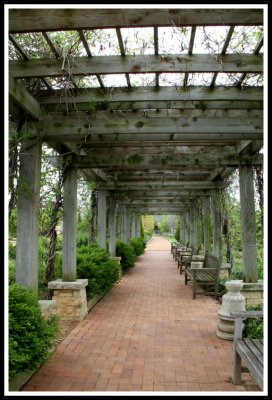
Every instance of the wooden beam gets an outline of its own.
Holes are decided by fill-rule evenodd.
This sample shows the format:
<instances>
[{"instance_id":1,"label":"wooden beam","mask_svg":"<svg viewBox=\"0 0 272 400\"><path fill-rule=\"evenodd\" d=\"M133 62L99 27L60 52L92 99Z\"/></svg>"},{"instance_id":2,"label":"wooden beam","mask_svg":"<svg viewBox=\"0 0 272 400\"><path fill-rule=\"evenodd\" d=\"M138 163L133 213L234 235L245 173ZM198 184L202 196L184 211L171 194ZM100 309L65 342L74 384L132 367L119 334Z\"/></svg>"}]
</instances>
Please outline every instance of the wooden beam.
<instances>
[{"instance_id":1,"label":"wooden beam","mask_svg":"<svg viewBox=\"0 0 272 400\"><path fill-rule=\"evenodd\" d=\"M229 54L214 56L203 54L193 55L173 55L169 56L157 55L136 55L132 58L120 56L104 56L82 57L75 57L73 60L72 70L73 76L82 76L100 74L150 73L164 73L168 72L175 73L193 72L204 73L218 72L231 73L263 73L263 56L260 54L257 55L253 54ZM30 60L13 60L9 61L10 71L15 78L56 77L65 75L62 69L62 61L54 59L34 59Z\"/></svg>"},{"instance_id":2,"label":"wooden beam","mask_svg":"<svg viewBox=\"0 0 272 400\"><path fill-rule=\"evenodd\" d=\"M198 118L196 121L189 118L168 118L156 120L157 119L135 119L131 118L126 120L100 121L91 121L67 119L61 120L49 120L38 125L31 122L27 122L27 129L35 136L39 136L43 137L45 141L70 141L85 142L92 142L137 141L145 140L150 141L166 141L170 142L186 140L190 142L196 140L200 141L255 140L263 140L263 134L262 119L252 118Z\"/></svg>"},{"instance_id":3,"label":"wooden beam","mask_svg":"<svg viewBox=\"0 0 272 400\"><path fill-rule=\"evenodd\" d=\"M177 108L186 108L187 102L190 108L197 108L204 109L209 106L209 102L213 101L212 108L217 108L216 104L223 101L228 103L222 105L223 108L244 108L243 101L247 101L246 107L251 101L256 106L255 102L263 102L263 87L246 87L242 89L234 87L196 87L180 88L177 90L173 87L162 87L158 88L152 87L134 87L133 90L126 88L116 88L102 89L81 89L75 93L67 91L67 95L64 99L62 90L47 91L49 93L39 92L38 94L40 104L58 104L75 102L76 104L80 103L84 103L93 105L95 109L109 109L110 104L126 102L132 110L134 106L133 102L144 102L145 108L169 108L175 107L175 103L178 102ZM149 107L148 104L157 103L159 106L161 101L166 103L158 107ZM234 106L232 107L230 102L233 102ZM220 103L217 107L221 108Z\"/></svg>"},{"instance_id":4,"label":"wooden beam","mask_svg":"<svg viewBox=\"0 0 272 400\"><path fill-rule=\"evenodd\" d=\"M14 78L10 75L9 76L9 94L12 99L23 109L35 119L37 120L41 120L44 118L45 114L41 108L39 104L27 91L23 86L17 83L16 82Z\"/></svg>"},{"instance_id":5,"label":"wooden beam","mask_svg":"<svg viewBox=\"0 0 272 400\"><path fill-rule=\"evenodd\" d=\"M186 155L160 156L153 156L134 154L136 155L126 156L115 155L113 150L108 156L99 153L85 156L78 156L75 161L76 165L80 168L92 167L101 168L111 166L124 166L129 167L133 166L137 169L146 168L165 168L171 166L200 166L204 171L211 166L217 167L224 166L239 166L239 164L248 164L251 159L247 156L243 157L238 155L236 156L211 156L207 154ZM251 160L256 165L261 165L263 162L263 154L258 154Z\"/></svg>"},{"instance_id":6,"label":"wooden beam","mask_svg":"<svg viewBox=\"0 0 272 400\"><path fill-rule=\"evenodd\" d=\"M88 57L91 57L92 55L87 41L83 32L81 31L83 30L78 30L78 33L85 49Z\"/></svg>"},{"instance_id":7,"label":"wooden beam","mask_svg":"<svg viewBox=\"0 0 272 400\"><path fill-rule=\"evenodd\" d=\"M164 109L132 110L122 110L100 111L100 110L90 114L89 118L93 121L116 121L117 124L122 119L135 119L152 120L156 119L158 120L168 118L189 118L197 120L199 118L259 118L257 119L263 118L263 110L253 109L202 109L199 108L195 109ZM80 112L82 111L75 112L71 111L69 114L69 118L74 119L86 119L86 112ZM63 112L53 112L49 115L54 119L63 118Z\"/></svg>"},{"instance_id":8,"label":"wooden beam","mask_svg":"<svg viewBox=\"0 0 272 400\"><path fill-rule=\"evenodd\" d=\"M73 9L68 8L60 9L41 8L37 9L9 9L9 31L12 33L17 33L41 31L50 31L88 29L114 28L119 27L137 27L156 26L160 25L165 26L188 26L201 25L205 26L210 25L263 25L263 7L251 9L236 9L232 8L218 9L215 8L209 9L202 8L196 9L173 8L169 9L142 9L136 8L112 9L89 9L85 7Z\"/></svg>"},{"instance_id":9,"label":"wooden beam","mask_svg":"<svg viewBox=\"0 0 272 400\"><path fill-rule=\"evenodd\" d=\"M230 26L225 42L223 48L221 52L221 54L225 54L233 33L235 27L234 26ZM210 86L214 86L215 84L216 79L218 74L218 72L215 72L212 79Z\"/></svg>"},{"instance_id":10,"label":"wooden beam","mask_svg":"<svg viewBox=\"0 0 272 400\"><path fill-rule=\"evenodd\" d=\"M209 189L222 188L227 186L227 183L223 182L192 181L190 182L164 182L149 184L138 182L131 184L128 182L115 183L111 182L103 183L97 183L97 189L118 190L138 190L136 189L143 190L160 189L162 188L170 190L173 189Z\"/></svg>"},{"instance_id":11,"label":"wooden beam","mask_svg":"<svg viewBox=\"0 0 272 400\"><path fill-rule=\"evenodd\" d=\"M60 48L58 48L56 44L55 44L50 36L50 34L46 32L44 32L42 33L50 48L54 55L57 59L62 56Z\"/></svg>"}]
</instances>

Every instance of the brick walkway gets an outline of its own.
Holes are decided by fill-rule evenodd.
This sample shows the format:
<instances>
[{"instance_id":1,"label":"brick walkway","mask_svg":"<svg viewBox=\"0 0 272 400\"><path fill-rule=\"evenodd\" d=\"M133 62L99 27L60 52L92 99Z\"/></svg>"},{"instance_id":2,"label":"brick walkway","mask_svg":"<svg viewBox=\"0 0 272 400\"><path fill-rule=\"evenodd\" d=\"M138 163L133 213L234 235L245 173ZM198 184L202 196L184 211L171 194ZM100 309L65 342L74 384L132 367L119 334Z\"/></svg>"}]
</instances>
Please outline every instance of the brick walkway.
<instances>
[{"instance_id":1,"label":"brick walkway","mask_svg":"<svg viewBox=\"0 0 272 400\"><path fill-rule=\"evenodd\" d=\"M199 295L196 300L192 300L192 288L184 285L184 275L180 276L179 272L170 252L170 244L165 238L153 237L144 254L138 258L137 263L115 286L66 337L58 346L52 357L24 386L23 391L76 391L104 392L127 391L132 392L153 391L166 392L219 391L227 392L240 391L255 391L259 390L249 374L245 375L247 380L241 385L234 385L229 382L232 372L233 359L232 342L220 339L216 336L217 312L220 306L212 297Z\"/></svg>"}]
</instances>

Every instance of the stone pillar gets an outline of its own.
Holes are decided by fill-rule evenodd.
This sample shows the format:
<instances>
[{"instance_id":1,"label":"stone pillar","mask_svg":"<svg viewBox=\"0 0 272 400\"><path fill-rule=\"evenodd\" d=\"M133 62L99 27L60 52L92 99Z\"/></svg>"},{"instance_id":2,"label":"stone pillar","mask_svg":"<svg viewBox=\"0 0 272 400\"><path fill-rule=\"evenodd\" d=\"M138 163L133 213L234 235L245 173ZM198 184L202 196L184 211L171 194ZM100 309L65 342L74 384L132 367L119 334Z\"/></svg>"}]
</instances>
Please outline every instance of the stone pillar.
<instances>
[{"instance_id":1,"label":"stone pillar","mask_svg":"<svg viewBox=\"0 0 272 400\"><path fill-rule=\"evenodd\" d=\"M222 226L221 210L220 201L220 195L218 191L213 192L212 200L213 222L213 255L221 259L222 255L222 236L221 238Z\"/></svg>"},{"instance_id":2,"label":"stone pillar","mask_svg":"<svg viewBox=\"0 0 272 400\"><path fill-rule=\"evenodd\" d=\"M79 321L83 319L87 314L87 302L86 289L85 289L88 284L88 279L78 279L73 282L66 282L61 279L59 279L48 283L48 287L53 290L53 296L52 300L55 300L57 304L57 315L60 316L61 320L72 320Z\"/></svg>"},{"instance_id":3,"label":"stone pillar","mask_svg":"<svg viewBox=\"0 0 272 400\"><path fill-rule=\"evenodd\" d=\"M77 218L77 169L68 167L65 172L65 177L63 187L63 252L62 275L63 280L67 282L72 282L76 280L76 240Z\"/></svg>"},{"instance_id":4,"label":"stone pillar","mask_svg":"<svg viewBox=\"0 0 272 400\"><path fill-rule=\"evenodd\" d=\"M106 249L106 222L107 206L106 202L107 198L107 192L108 191L99 189L97 192L97 223L98 231L97 235L98 239L98 244L101 248Z\"/></svg>"},{"instance_id":5,"label":"stone pillar","mask_svg":"<svg viewBox=\"0 0 272 400\"><path fill-rule=\"evenodd\" d=\"M217 327L217 336L222 339L229 340L233 340L234 336L234 318L230 316L230 312L245 311L245 298L240 292L243 286L243 282L240 280L234 280L232 281L226 281L225 285L228 291L227 293L222 296L222 303L221 307L218 312L219 320Z\"/></svg>"},{"instance_id":6,"label":"stone pillar","mask_svg":"<svg viewBox=\"0 0 272 400\"><path fill-rule=\"evenodd\" d=\"M253 170L252 166L246 165L240 165L239 170L240 197L241 207L241 217L242 239L243 268L243 281L249 283L256 283L258 279L256 244L255 210L254 195L254 191Z\"/></svg>"},{"instance_id":7,"label":"stone pillar","mask_svg":"<svg viewBox=\"0 0 272 400\"><path fill-rule=\"evenodd\" d=\"M115 257L116 253L116 202L115 198L111 197L110 199L109 216L109 253L111 257Z\"/></svg>"},{"instance_id":8,"label":"stone pillar","mask_svg":"<svg viewBox=\"0 0 272 400\"><path fill-rule=\"evenodd\" d=\"M204 249L206 253L211 254L211 222L210 203L210 196L205 196L203 200L203 215L204 235Z\"/></svg>"},{"instance_id":9,"label":"stone pillar","mask_svg":"<svg viewBox=\"0 0 272 400\"><path fill-rule=\"evenodd\" d=\"M263 285L263 281L259 279L257 283L249 283L243 282L243 287L241 291L241 293L245 298L245 303L246 307L249 306L253 306L262 305L263 307L263 290L264 292Z\"/></svg>"},{"instance_id":10,"label":"stone pillar","mask_svg":"<svg viewBox=\"0 0 272 400\"><path fill-rule=\"evenodd\" d=\"M18 210L17 238L16 255L16 283L26 287L30 287L38 290L38 247L39 225L40 190L41 156L41 141L27 141L22 144L20 159L20 176L18 184L18 200L17 204Z\"/></svg>"}]
</instances>

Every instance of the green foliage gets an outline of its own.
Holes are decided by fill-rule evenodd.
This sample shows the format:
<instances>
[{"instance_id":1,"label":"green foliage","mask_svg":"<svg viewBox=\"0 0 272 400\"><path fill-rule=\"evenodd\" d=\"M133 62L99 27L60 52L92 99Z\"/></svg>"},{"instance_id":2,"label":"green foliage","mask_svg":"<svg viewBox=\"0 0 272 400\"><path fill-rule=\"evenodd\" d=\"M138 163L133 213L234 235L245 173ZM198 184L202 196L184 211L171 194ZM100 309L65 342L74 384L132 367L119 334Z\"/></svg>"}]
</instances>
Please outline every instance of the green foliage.
<instances>
[{"instance_id":1,"label":"green foliage","mask_svg":"<svg viewBox=\"0 0 272 400\"><path fill-rule=\"evenodd\" d=\"M79 247L83 246L87 246L89 242L89 237L86 233L82 233L77 235L77 246Z\"/></svg>"},{"instance_id":2,"label":"green foliage","mask_svg":"<svg viewBox=\"0 0 272 400\"><path fill-rule=\"evenodd\" d=\"M138 256L144 253L145 245L145 241L140 237L138 238L134 238L130 239L130 245L133 247L135 255Z\"/></svg>"},{"instance_id":3,"label":"green foliage","mask_svg":"<svg viewBox=\"0 0 272 400\"><path fill-rule=\"evenodd\" d=\"M125 244L123 241L117 239L116 244L116 256L120 256L121 258L121 262L122 270L123 272L128 270L129 268L133 267L136 259L136 255L134 251L134 249L132 245Z\"/></svg>"},{"instance_id":4,"label":"green foliage","mask_svg":"<svg viewBox=\"0 0 272 400\"><path fill-rule=\"evenodd\" d=\"M59 332L58 320L55 316L46 320L42 315L40 307L38 303L38 298L34 290L25 288L19 285L14 284L9 287L9 378L13 377L20 372L33 370L40 366L48 357L55 343L55 339Z\"/></svg>"},{"instance_id":5,"label":"green foliage","mask_svg":"<svg viewBox=\"0 0 272 400\"><path fill-rule=\"evenodd\" d=\"M257 339L263 339L263 318L247 318L244 323L245 325L244 336L248 338ZM263 309L262 305L259 305L255 306L247 306L246 309L248 311L258 311L263 310Z\"/></svg>"},{"instance_id":6,"label":"green foliage","mask_svg":"<svg viewBox=\"0 0 272 400\"><path fill-rule=\"evenodd\" d=\"M179 220L176 224L175 238L177 242L180 242L180 222Z\"/></svg>"},{"instance_id":7,"label":"green foliage","mask_svg":"<svg viewBox=\"0 0 272 400\"><path fill-rule=\"evenodd\" d=\"M16 263L14 259L9 259L8 266L9 269L8 274L8 279L9 285L14 284L16 281Z\"/></svg>"},{"instance_id":8,"label":"green foliage","mask_svg":"<svg viewBox=\"0 0 272 400\"><path fill-rule=\"evenodd\" d=\"M89 299L97 295L99 295L111 289L116 281L119 279L119 266L116 261L111 259L107 251L101 248L97 244L86 246L82 246L77 248L77 278L82 279L88 279L88 286L86 287L87 297Z\"/></svg>"},{"instance_id":9,"label":"green foliage","mask_svg":"<svg viewBox=\"0 0 272 400\"><path fill-rule=\"evenodd\" d=\"M17 208L13 208L11 211L11 213L9 219L9 238L14 237L16 237L17 229L17 223L18 219L17 212Z\"/></svg>"}]
</instances>

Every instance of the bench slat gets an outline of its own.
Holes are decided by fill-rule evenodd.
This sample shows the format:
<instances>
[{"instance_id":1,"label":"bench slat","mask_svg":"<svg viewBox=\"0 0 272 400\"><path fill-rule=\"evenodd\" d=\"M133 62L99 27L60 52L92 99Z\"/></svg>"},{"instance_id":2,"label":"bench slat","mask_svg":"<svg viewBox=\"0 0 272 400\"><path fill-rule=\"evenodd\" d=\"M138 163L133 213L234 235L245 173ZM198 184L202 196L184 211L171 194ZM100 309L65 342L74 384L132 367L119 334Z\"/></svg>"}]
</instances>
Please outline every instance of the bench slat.
<instances>
[{"instance_id":1,"label":"bench slat","mask_svg":"<svg viewBox=\"0 0 272 400\"><path fill-rule=\"evenodd\" d=\"M236 350L256 380L256 381L261 388L263 387L263 366L259 359L256 356L249 348L247 343L250 339L249 338L246 342L244 339L240 339L235 342L235 344Z\"/></svg>"},{"instance_id":2,"label":"bench slat","mask_svg":"<svg viewBox=\"0 0 272 400\"><path fill-rule=\"evenodd\" d=\"M261 349L256 346L257 339L256 338L254 342L252 339L249 339L245 338L244 341L250 350L259 361L260 361L261 365L263 365L263 347L261 347Z\"/></svg>"}]
</instances>

